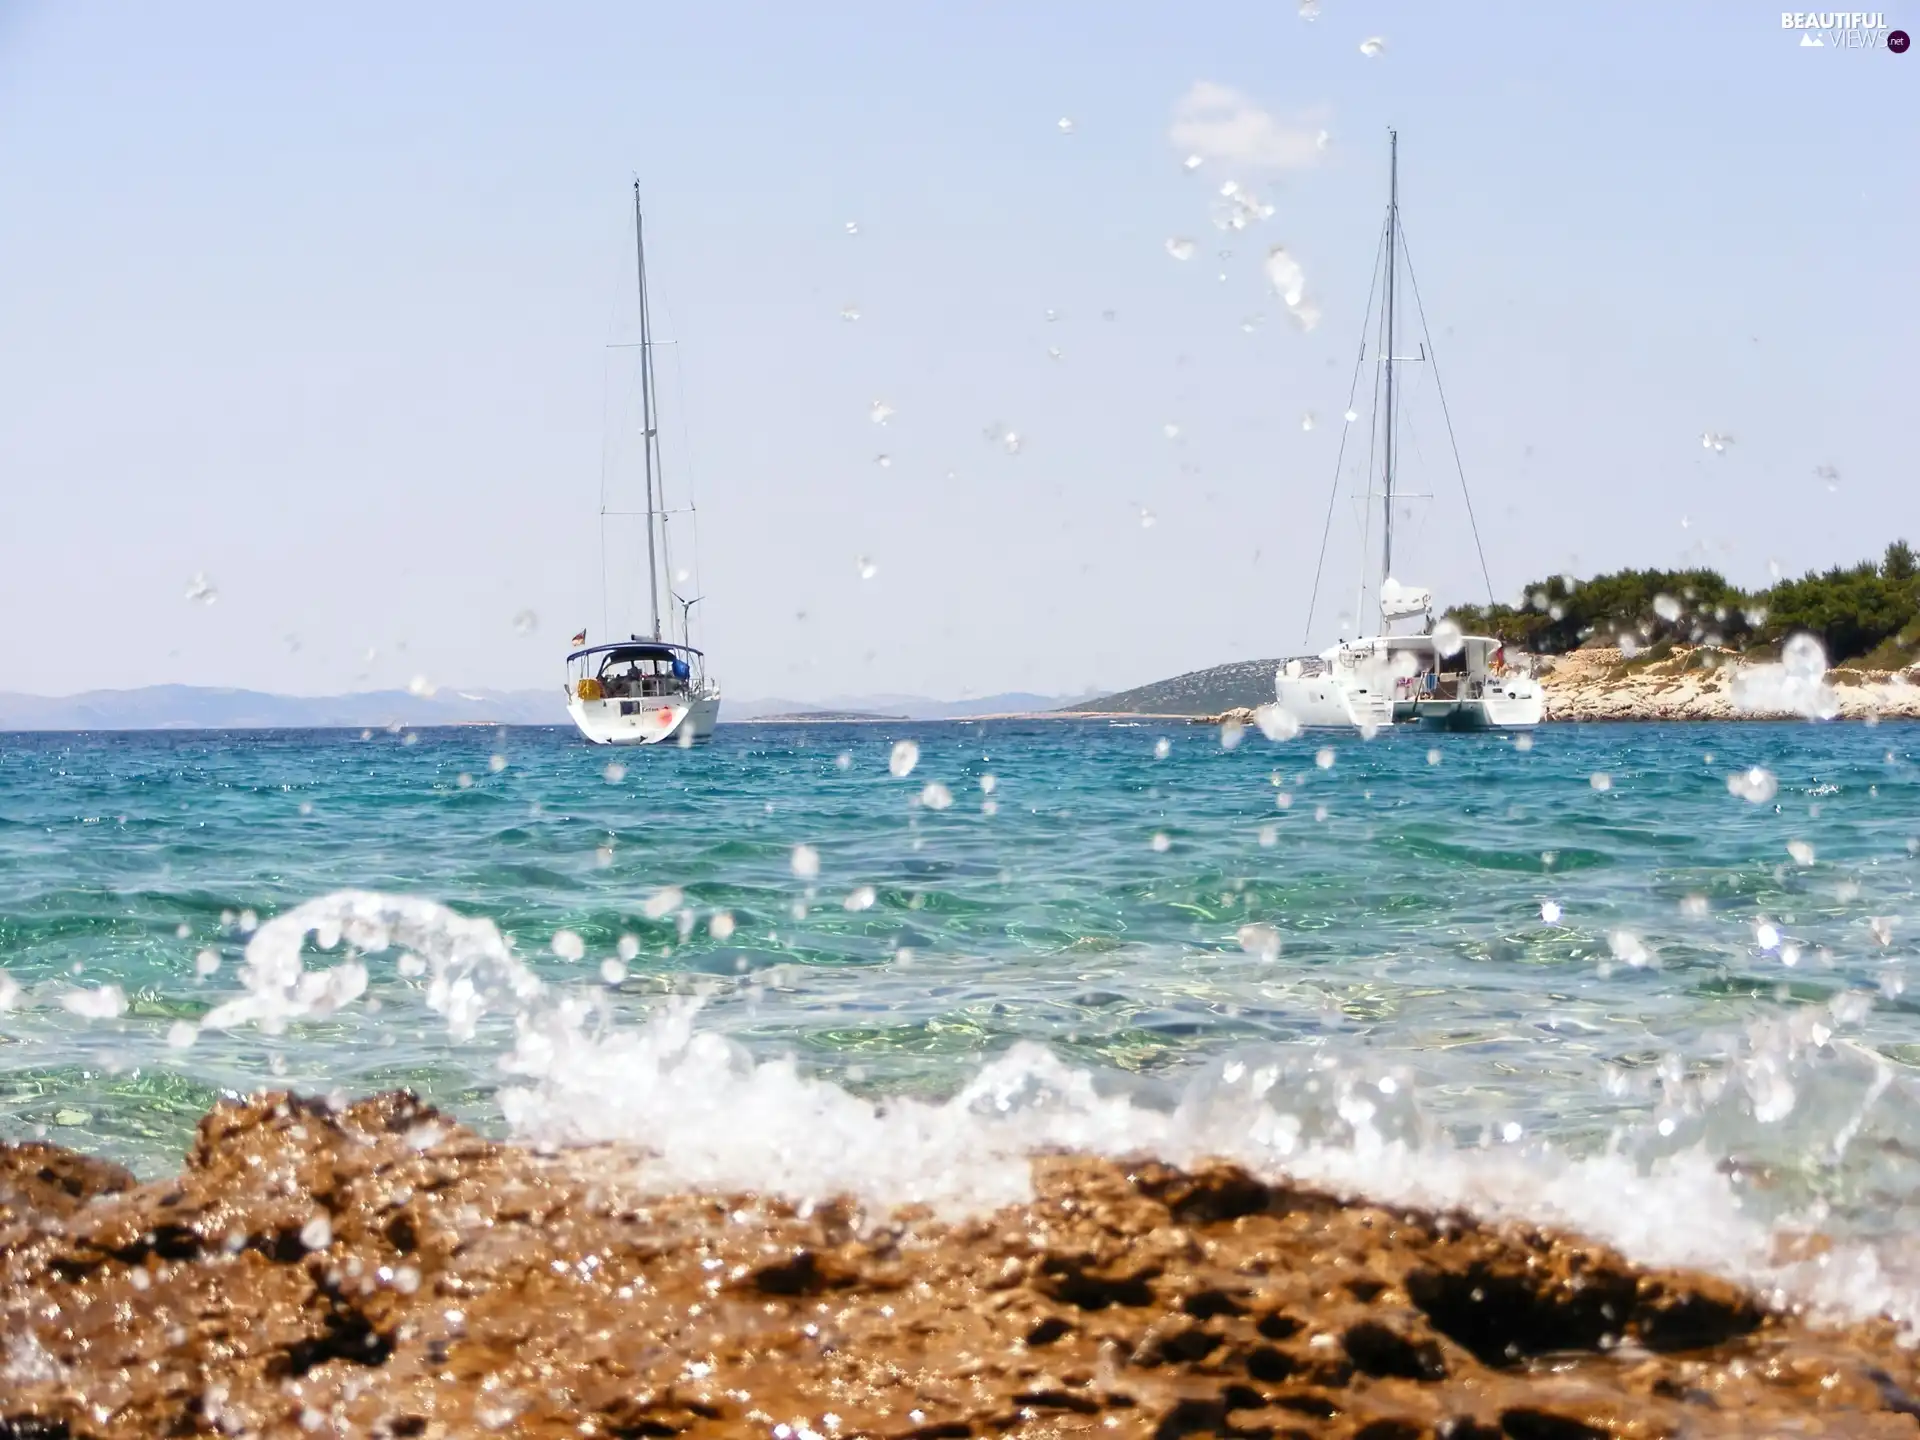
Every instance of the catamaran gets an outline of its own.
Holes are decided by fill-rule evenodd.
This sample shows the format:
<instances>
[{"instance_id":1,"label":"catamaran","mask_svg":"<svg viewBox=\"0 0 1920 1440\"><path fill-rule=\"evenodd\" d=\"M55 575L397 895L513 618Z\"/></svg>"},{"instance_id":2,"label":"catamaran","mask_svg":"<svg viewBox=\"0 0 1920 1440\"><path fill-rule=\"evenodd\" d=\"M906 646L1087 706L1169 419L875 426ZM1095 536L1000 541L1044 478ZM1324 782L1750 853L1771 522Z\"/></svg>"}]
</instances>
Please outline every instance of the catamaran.
<instances>
[{"instance_id":1,"label":"catamaran","mask_svg":"<svg viewBox=\"0 0 1920 1440\"><path fill-rule=\"evenodd\" d=\"M1405 247L1400 227L1397 182L1397 133L1390 132L1389 200L1382 245L1384 261L1375 278L1384 295L1373 427L1383 461L1380 493L1382 524L1380 577L1376 595L1381 628L1378 634L1341 642L1312 657L1287 661L1276 674L1276 703L1304 727L1379 729L1397 722L1416 721L1429 728L1467 730L1525 728L1539 724L1545 713L1544 691L1533 677L1509 671L1501 641L1491 637L1462 635L1455 624L1435 618L1430 590L1401 584L1393 576L1398 412L1395 367L1411 361L1430 362L1430 340L1414 289L1424 337L1417 356L1396 355L1398 273ZM1367 351L1364 338L1355 373L1355 387ZM1418 627L1395 633L1400 622ZM1316 603L1321 575L1317 569L1314 594ZM1340 485L1336 461L1335 496Z\"/></svg>"},{"instance_id":2,"label":"catamaran","mask_svg":"<svg viewBox=\"0 0 1920 1440\"><path fill-rule=\"evenodd\" d=\"M650 745L671 741L686 745L709 736L718 720L721 686L707 676L704 653L691 645L690 618L695 599L682 599L669 588L666 598L679 607L680 637L675 641L662 623L661 570L673 574L668 517L676 512L667 507L658 440L659 409L654 373L654 345L647 288L643 217L637 180L634 197L640 332L640 377L650 633L588 646L585 630L574 636L575 649L567 656L567 696L569 713L582 735L595 744ZM601 540L604 557L609 509L603 487L601 511Z\"/></svg>"}]
</instances>

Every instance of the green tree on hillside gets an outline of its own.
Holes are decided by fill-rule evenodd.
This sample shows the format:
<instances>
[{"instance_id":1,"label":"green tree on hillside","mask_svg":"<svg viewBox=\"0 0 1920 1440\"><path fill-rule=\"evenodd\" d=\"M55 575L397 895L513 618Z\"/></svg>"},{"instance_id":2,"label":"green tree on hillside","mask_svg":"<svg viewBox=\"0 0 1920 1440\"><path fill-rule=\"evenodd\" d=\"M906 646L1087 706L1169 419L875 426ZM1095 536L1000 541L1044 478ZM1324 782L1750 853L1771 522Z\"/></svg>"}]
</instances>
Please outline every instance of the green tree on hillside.
<instances>
[{"instance_id":1,"label":"green tree on hillside","mask_svg":"<svg viewBox=\"0 0 1920 1440\"><path fill-rule=\"evenodd\" d=\"M1446 614L1468 632L1494 635L1518 647L1542 653L1560 653L1588 643L1610 645L1625 633L1637 643L1717 643L1736 649L1775 645L1801 630L1818 635L1833 663L1864 662L1883 669L1910 665L1920 650L1920 562L1904 539L1888 545L1882 560L1783 581L1757 594L1742 592L1713 570L1622 570L1580 583L1562 575L1528 586L1520 605L1454 606Z\"/></svg>"}]
</instances>

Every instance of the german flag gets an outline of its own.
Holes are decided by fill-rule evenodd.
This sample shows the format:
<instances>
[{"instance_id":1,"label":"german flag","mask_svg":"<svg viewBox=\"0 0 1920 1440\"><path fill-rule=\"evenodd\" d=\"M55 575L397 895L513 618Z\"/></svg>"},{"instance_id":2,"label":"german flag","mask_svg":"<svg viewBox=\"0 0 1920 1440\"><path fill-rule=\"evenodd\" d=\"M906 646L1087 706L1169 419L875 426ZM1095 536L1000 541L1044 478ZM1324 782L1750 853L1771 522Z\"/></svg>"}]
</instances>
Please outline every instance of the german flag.
<instances>
[{"instance_id":1,"label":"german flag","mask_svg":"<svg viewBox=\"0 0 1920 1440\"><path fill-rule=\"evenodd\" d=\"M570 643L576 647L584 646L587 639L587 631L584 628L573 636Z\"/></svg>"}]
</instances>

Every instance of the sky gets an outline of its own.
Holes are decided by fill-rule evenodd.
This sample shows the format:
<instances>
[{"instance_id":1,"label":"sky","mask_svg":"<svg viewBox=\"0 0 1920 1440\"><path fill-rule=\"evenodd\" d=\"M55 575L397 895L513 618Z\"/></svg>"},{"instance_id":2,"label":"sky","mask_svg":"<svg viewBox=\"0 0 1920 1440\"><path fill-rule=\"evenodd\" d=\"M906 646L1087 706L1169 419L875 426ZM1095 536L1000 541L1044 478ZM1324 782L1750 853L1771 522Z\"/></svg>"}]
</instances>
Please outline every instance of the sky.
<instances>
[{"instance_id":1,"label":"sky","mask_svg":"<svg viewBox=\"0 0 1920 1440\"><path fill-rule=\"evenodd\" d=\"M1113 690L1231 659L1302 653L1354 626L1363 561L1356 443L1335 475L1385 198L1387 129L1400 132L1402 218L1427 319L1430 363L1406 366L1405 465L1395 576L1452 602L1486 595L1431 377L1437 363L1496 595L1552 573L1704 562L1743 584L1876 555L1898 534L1920 542L1920 483L1909 434L1920 243L1920 55L1802 47L1776 11L1723 1L1652 6L1366 3L1165 4L495 5L0 4L0 689L49 694L173 681L316 694L425 682L462 688L559 686L569 636L635 629L636 536L598 513L634 496L632 184L644 194L669 498L699 502L697 565L683 518L674 557L714 674L737 697ZM1330 539L1312 633L1306 625L1324 527ZM1224 184L1254 197L1236 231Z\"/></svg>"}]
</instances>

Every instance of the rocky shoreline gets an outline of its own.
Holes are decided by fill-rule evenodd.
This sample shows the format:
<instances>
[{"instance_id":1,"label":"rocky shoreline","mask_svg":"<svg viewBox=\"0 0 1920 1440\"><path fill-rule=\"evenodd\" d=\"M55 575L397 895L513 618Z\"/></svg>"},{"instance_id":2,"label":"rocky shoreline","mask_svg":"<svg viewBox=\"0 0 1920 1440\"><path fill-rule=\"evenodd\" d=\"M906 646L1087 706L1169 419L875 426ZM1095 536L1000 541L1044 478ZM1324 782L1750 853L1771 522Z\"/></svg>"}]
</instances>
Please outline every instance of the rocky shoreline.
<instances>
[{"instance_id":1,"label":"rocky shoreline","mask_svg":"<svg viewBox=\"0 0 1920 1440\"><path fill-rule=\"evenodd\" d=\"M1663 654L1628 657L1615 648L1584 649L1540 660L1539 678L1547 696L1548 715L1551 720L1772 720L1809 718L1798 709L1739 701L1734 690L1743 672L1751 674L1755 669L1727 651L1675 646ZM1833 719L1920 719L1920 685L1906 672L1836 669L1827 671L1824 682L1832 700Z\"/></svg>"},{"instance_id":2,"label":"rocky shoreline","mask_svg":"<svg viewBox=\"0 0 1920 1440\"><path fill-rule=\"evenodd\" d=\"M1155 1163L1054 1155L1034 1161L1035 1199L978 1219L946 1223L923 1211L864 1215L845 1201L802 1207L758 1196L658 1194L643 1155L597 1148L544 1154L483 1139L401 1093L345 1107L279 1094L222 1104L206 1117L180 1176L141 1185L122 1169L46 1145L0 1146L0 1437L739 1435L771 1440L1093 1434L1390 1440L1643 1440L1771 1435L1873 1437L1920 1436L1920 1360L1885 1322L1819 1329L1716 1278L1644 1268L1571 1236L1340 1199L1215 1165L1184 1172Z\"/></svg>"},{"instance_id":3,"label":"rocky shoreline","mask_svg":"<svg viewBox=\"0 0 1920 1440\"><path fill-rule=\"evenodd\" d=\"M1564 655L1535 657L1529 661L1546 692L1548 721L1803 720L1816 717L1799 708L1737 693L1742 675L1754 676L1760 668L1729 652L1703 647L1669 647L1657 654L1629 657L1616 648L1581 649ZM1871 721L1920 718L1920 672L1840 669L1826 671L1817 718ZM1195 723L1254 725L1257 716L1252 708L1244 707L1194 718Z\"/></svg>"}]
</instances>

